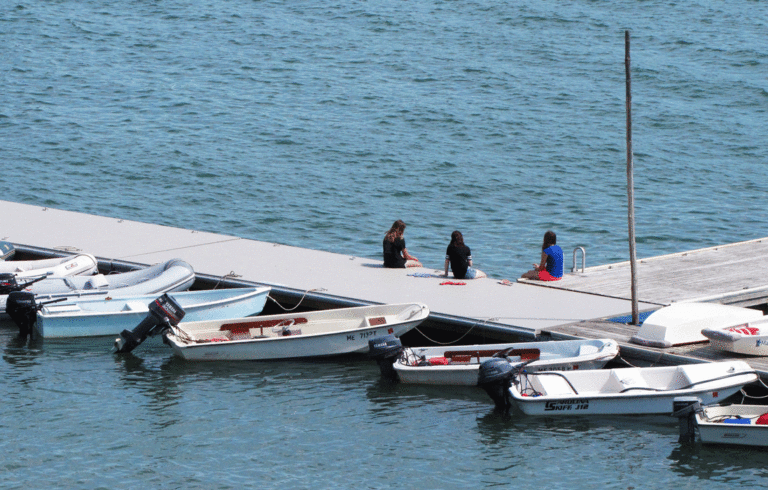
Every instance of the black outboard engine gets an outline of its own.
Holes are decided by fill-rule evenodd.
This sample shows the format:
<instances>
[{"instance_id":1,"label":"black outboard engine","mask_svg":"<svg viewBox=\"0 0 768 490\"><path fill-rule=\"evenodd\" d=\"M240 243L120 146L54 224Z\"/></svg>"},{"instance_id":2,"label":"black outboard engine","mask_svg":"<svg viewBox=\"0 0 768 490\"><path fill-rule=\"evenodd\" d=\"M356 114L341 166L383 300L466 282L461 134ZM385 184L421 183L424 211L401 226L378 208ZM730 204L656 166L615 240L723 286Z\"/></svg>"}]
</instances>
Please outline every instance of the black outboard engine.
<instances>
[{"instance_id":1,"label":"black outboard engine","mask_svg":"<svg viewBox=\"0 0 768 490\"><path fill-rule=\"evenodd\" d=\"M696 413L701 410L701 401L698 397L692 396L682 396L673 399L673 411L672 416L679 418L679 442L684 443L691 443L695 441L696 423L695 421Z\"/></svg>"},{"instance_id":2,"label":"black outboard engine","mask_svg":"<svg viewBox=\"0 0 768 490\"><path fill-rule=\"evenodd\" d=\"M145 319L131 331L127 330L123 330L115 342L116 353L129 353L144 341L148 336L152 336L160 334L167 329L178 324L184 318L185 313L179 304L167 294L165 294L149 304L149 312Z\"/></svg>"},{"instance_id":3,"label":"black outboard engine","mask_svg":"<svg viewBox=\"0 0 768 490\"><path fill-rule=\"evenodd\" d=\"M53 303L65 301L69 298L64 297L42 302L38 302L34 293L26 291L13 291L8 296L6 302L6 312L18 327L20 336L24 337L32 335L37 313L43 306Z\"/></svg>"},{"instance_id":4,"label":"black outboard engine","mask_svg":"<svg viewBox=\"0 0 768 490\"><path fill-rule=\"evenodd\" d=\"M0 273L0 295L6 295L16 291L21 291L29 286L48 277L44 275L25 282L19 282L15 274L11 273Z\"/></svg>"},{"instance_id":5,"label":"black outboard engine","mask_svg":"<svg viewBox=\"0 0 768 490\"><path fill-rule=\"evenodd\" d=\"M12 291L8 296L6 303L6 312L19 328L19 334L24 337L30 335L36 320L38 305L35 300L35 294L30 292L22 291Z\"/></svg>"},{"instance_id":6,"label":"black outboard engine","mask_svg":"<svg viewBox=\"0 0 768 490\"><path fill-rule=\"evenodd\" d=\"M402 352L403 348L400 339L392 335L375 338L369 341L369 357L375 359L380 368L382 376L391 380L397 380L397 374L393 366L394 362Z\"/></svg>"},{"instance_id":7,"label":"black outboard engine","mask_svg":"<svg viewBox=\"0 0 768 490\"><path fill-rule=\"evenodd\" d=\"M0 273L0 294L8 294L13 291L17 291L21 290L21 288L17 281L15 274L9 273Z\"/></svg>"},{"instance_id":8,"label":"black outboard engine","mask_svg":"<svg viewBox=\"0 0 768 490\"><path fill-rule=\"evenodd\" d=\"M495 357L481 363L478 374L478 386L484 389L493 400L498 408L508 409L511 405L509 389L517 371L513 365L506 358L500 357Z\"/></svg>"}]
</instances>

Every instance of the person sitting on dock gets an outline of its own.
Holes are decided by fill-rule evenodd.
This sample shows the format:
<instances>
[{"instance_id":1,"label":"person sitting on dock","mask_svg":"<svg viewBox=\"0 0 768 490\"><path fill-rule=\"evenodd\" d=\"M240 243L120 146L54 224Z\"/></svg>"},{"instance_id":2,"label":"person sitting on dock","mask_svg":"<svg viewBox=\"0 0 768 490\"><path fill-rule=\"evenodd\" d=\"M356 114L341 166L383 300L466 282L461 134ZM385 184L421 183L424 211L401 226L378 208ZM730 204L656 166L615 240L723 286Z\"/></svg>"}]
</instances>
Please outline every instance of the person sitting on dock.
<instances>
[{"instance_id":1,"label":"person sitting on dock","mask_svg":"<svg viewBox=\"0 0 768 490\"><path fill-rule=\"evenodd\" d=\"M464 244L463 235L459 230L452 232L451 241L446 250L445 265L445 276L448 276L449 264L455 279L473 279L483 277L487 277L483 272L472 268L472 258L470 248Z\"/></svg>"},{"instance_id":2,"label":"person sitting on dock","mask_svg":"<svg viewBox=\"0 0 768 490\"><path fill-rule=\"evenodd\" d=\"M422 267L422 265L417 258L410 254L406 248L405 241L403 237L406 224L401 220L397 220L393 224L389 231L387 232L383 241L383 250L384 268L391 268Z\"/></svg>"},{"instance_id":3,"label":"person sitting on dock","mask_svg":"<svg viewBox=\"0 0 768 490\"><path fill-rule=\"evenodd\" d=\"M556 243L556 234L552 231L547 231L544 236L542 248L541 262L538 264L533 264L533 269L526 272L520 277L526 279L532 279L546 281L556 281L562 279L563 273L563 251Z\"/></svg>"}]
</instances>

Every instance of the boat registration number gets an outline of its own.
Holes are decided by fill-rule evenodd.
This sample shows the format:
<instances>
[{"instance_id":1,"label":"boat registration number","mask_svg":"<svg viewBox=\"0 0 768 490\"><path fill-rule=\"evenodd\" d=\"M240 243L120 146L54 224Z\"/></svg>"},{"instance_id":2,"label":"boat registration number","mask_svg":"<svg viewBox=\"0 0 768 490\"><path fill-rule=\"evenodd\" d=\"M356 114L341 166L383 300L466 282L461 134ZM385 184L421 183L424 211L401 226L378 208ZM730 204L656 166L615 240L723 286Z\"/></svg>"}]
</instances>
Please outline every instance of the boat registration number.
<instances>
[{"instance_id":1,"label":"boat registration number","mask_svg":"<svg viewBox=\"0 0 768 490\"><path fill-rule=\"evenodd\" d=\"M365 339L373 337L375 337L377 333L377 331L373 330L375 331L370 331L360 332L356 334L349 334L345 337L347 337L347 341L356 341L361 339Z\"/></svg>"},{"instance_id":2,"label":"boat registration number","mask_svg":"<svg viewBox=\"0 0 768 490\"><path fill-rule=\"evenodd\" d=\"M549 401L545 403L545 411L572 411L585 410L589 409L589 400L561 400L557 401Z\"/></svg>"}]
</instances>

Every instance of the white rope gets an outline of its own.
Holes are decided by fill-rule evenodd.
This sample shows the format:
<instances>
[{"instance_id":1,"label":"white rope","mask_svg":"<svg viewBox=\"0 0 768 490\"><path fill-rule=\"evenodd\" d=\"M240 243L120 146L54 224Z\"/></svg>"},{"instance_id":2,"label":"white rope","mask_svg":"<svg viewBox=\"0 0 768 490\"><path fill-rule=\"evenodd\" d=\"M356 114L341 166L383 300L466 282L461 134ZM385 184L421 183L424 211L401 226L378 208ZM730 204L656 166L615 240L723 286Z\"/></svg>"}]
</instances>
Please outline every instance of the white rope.
<instances>
[{"instance_id":1,"label":"white rope","mask_svg":"<svg viewBox=\"0 0 768 490\"><path fill-rule=\"evenodd\" d=\"M417 327L414 329L418 332L425 338L429 341L438 345L450 345L454 344L458 342L468 335L476 326L484 324L488 322L497 320L500 318L489 318L481 322L477 322L472 325L466 332L457 339L450 342L445 343L434 340L429 337L425 334Z\"/></svg>"},{"instance_id":2,"label":"white rope","mask_svg":"<svg viewBox=\"0 0 768 490\"><path fill-rule=\"evenodd\" d=\"M326 291L326 288L318 288L314 289L310 289L305 291L300 300L295 306L289 309L280 304L277 300L270 296L266 297L276 304L282 309L287 312L295 310L302 303L306 296L309 292L322 291Z\"/></svg>"},{"instance_id":3,"label":"white rope","mask_svg":"<svg viewBox=\"0 0 768 490\"><path fill-rule=\"evenodd\" d=\"M218 281L214 286L213 289L215 290L221 283L223 281L228 278L238 278L243 276L237 274L233 271L230 271L229 273L221 277Z\"/></svg>"}]
</instances>

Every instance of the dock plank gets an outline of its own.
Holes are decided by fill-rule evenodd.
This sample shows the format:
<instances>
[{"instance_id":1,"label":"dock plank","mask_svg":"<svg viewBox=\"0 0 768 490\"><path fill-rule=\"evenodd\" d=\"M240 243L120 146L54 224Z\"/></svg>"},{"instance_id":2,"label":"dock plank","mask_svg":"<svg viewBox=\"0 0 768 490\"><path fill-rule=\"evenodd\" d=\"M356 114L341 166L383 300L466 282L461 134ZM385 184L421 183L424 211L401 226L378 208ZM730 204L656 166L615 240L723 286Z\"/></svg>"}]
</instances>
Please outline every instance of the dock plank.
<instances>
[{"instance_id":1,"label":"dock plank","mask_svg":"<svg viewBox=\"0 0 768 490\"><path fill-rule=\"evenodd\" d=\"M683 301L715 301L720 303L744 306L762 305L768 302L768 237L749 241L637 260L637 294L640 301L662 305ZM531 283L551 288L582 292L618 298L631 299L631 267L629 261L594 267L565 274L561 281L544 283L522 279L518 282Z\"/></svg>"}]
</instances>

